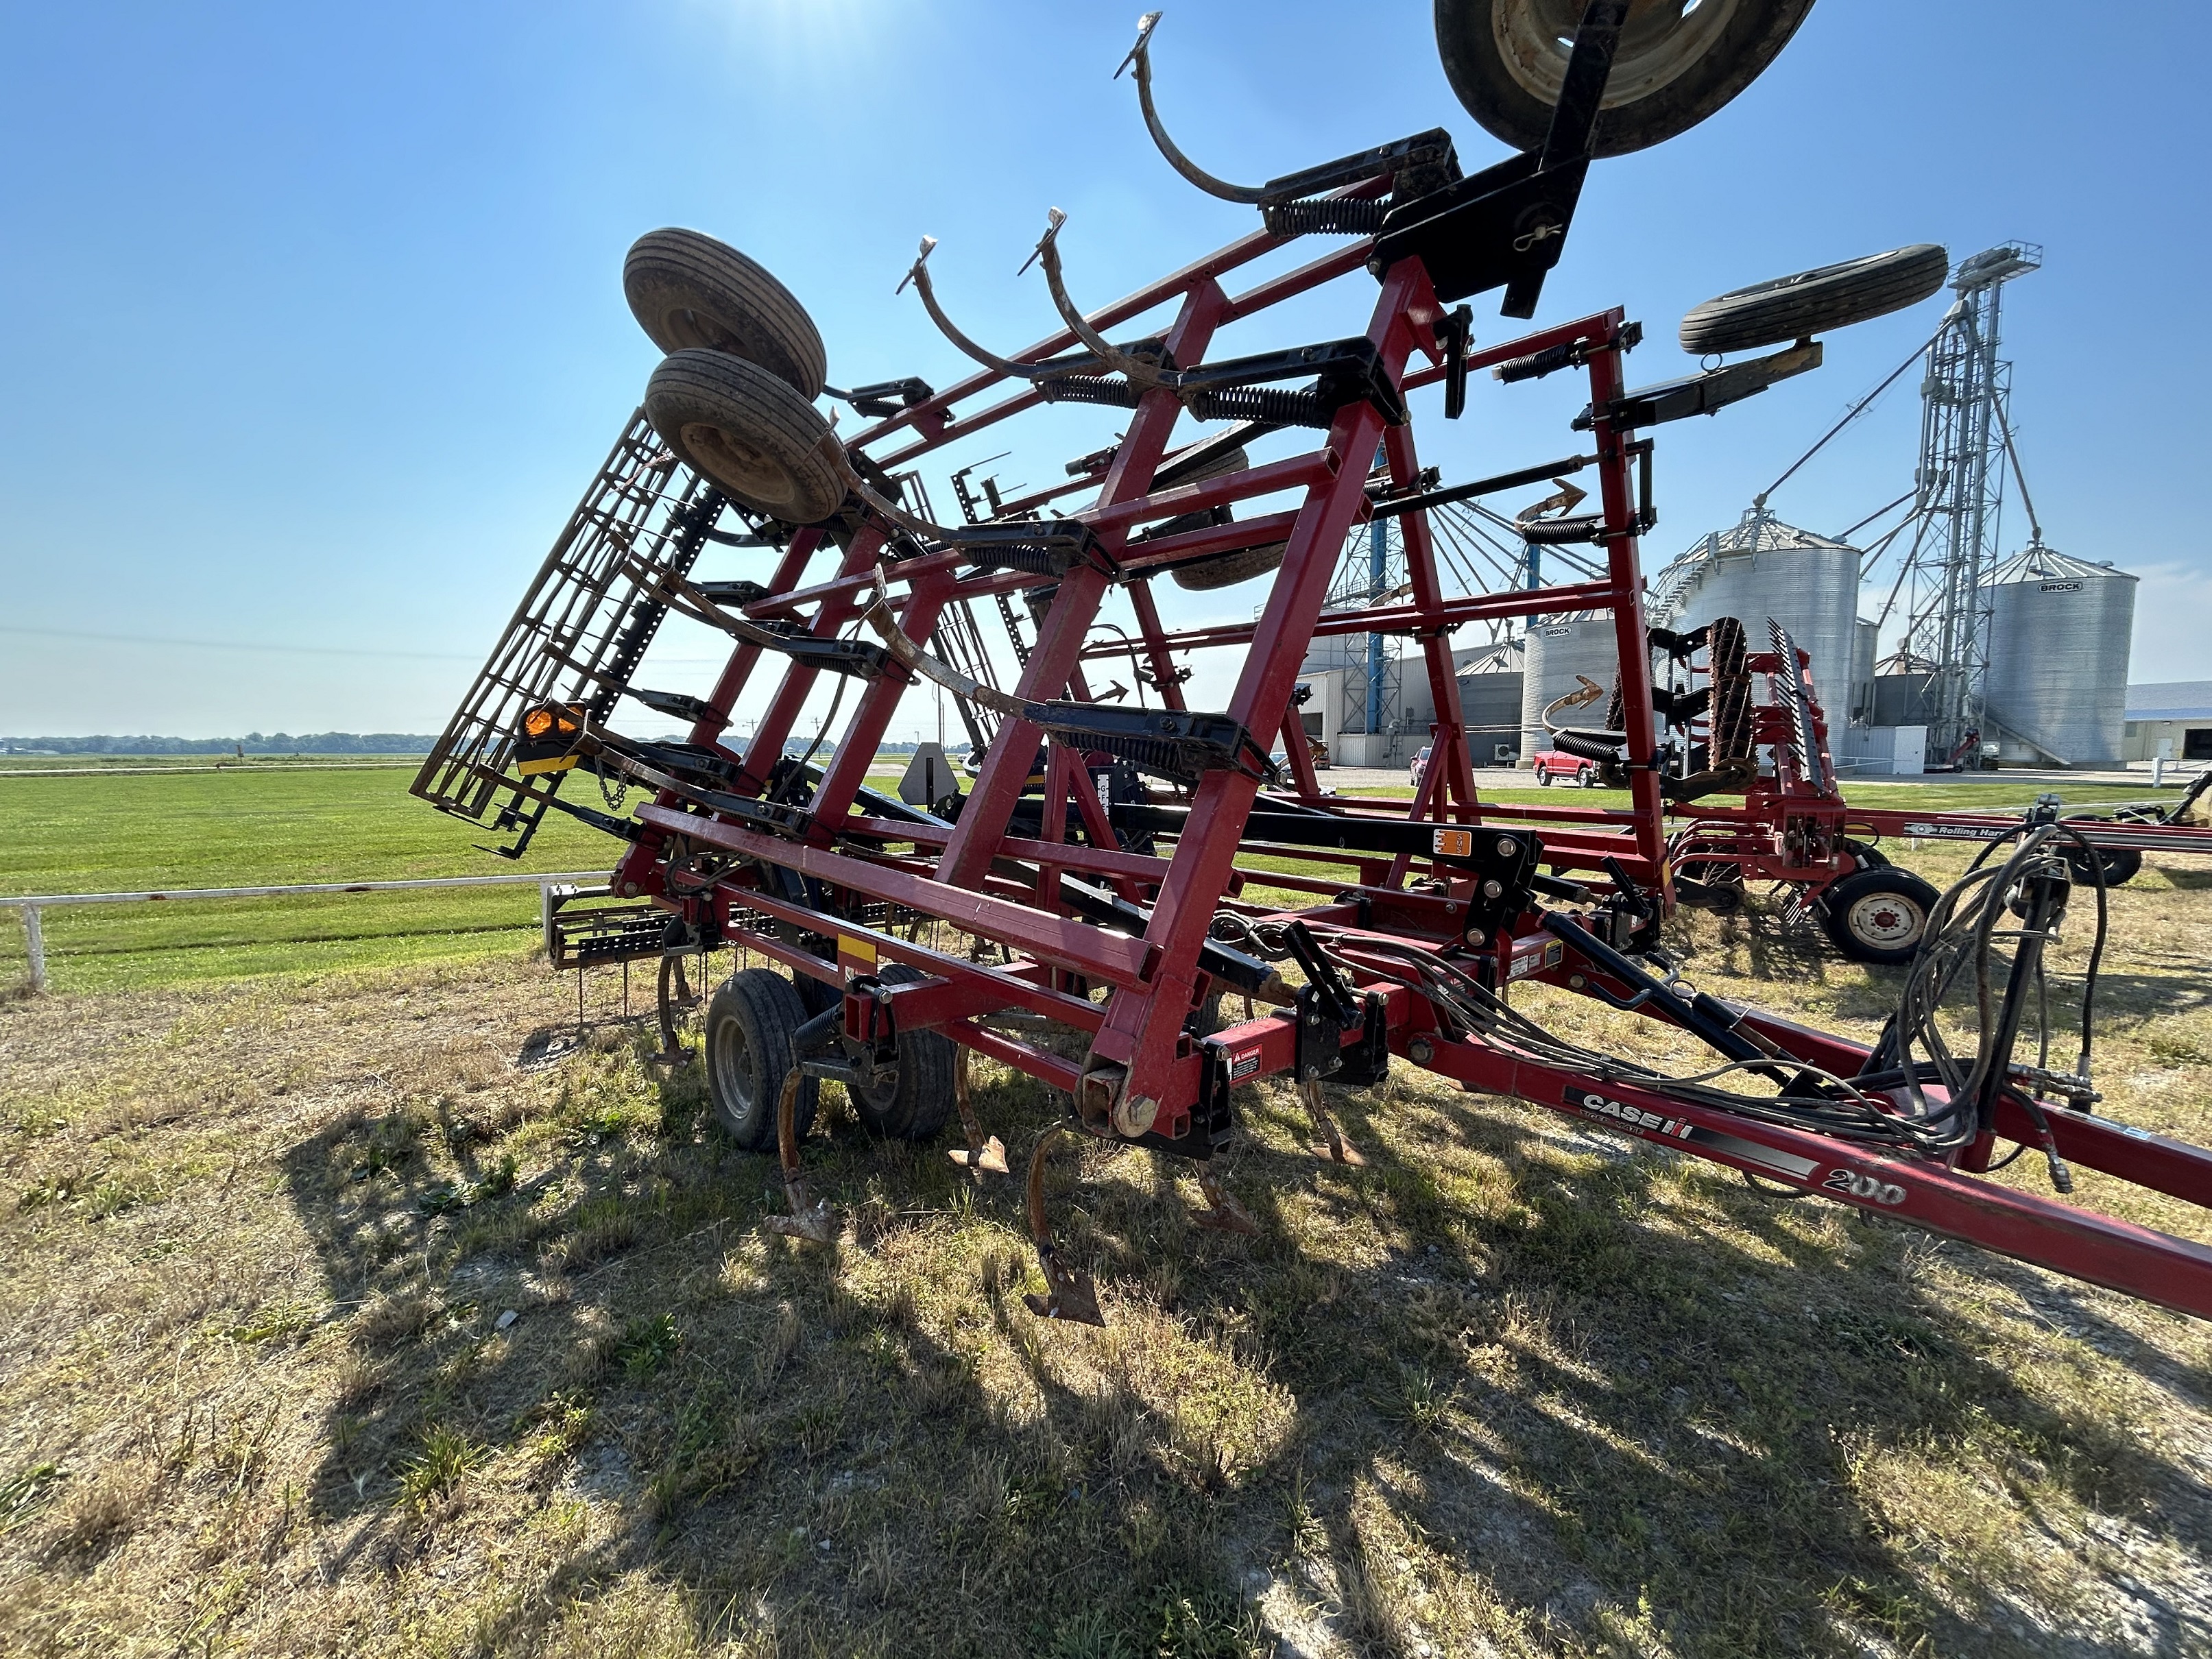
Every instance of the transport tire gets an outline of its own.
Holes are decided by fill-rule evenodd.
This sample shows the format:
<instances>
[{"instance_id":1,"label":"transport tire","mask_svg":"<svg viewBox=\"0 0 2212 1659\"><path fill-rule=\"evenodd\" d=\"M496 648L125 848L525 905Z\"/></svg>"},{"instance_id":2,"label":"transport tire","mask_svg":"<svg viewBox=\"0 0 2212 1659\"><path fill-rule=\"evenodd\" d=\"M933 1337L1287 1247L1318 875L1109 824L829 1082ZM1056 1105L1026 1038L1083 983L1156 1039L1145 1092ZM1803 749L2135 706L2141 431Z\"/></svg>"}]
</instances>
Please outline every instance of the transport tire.
<instances>
[{"instance_id":1,"label":"transport tire","mask_svg":"<svg viewBox=\"0 0 2212 1659\"><path fill-rule=\"evenodd\" d=\"M1758 76L1789 40L1811 8L1814 0L1706 0L1699 6L1635 6L1623 28L1594 138L1594 155L1601 157L1633 152L1674 137L1716 112ZM1585 9L1584 0L1434 0L1434 27L1446 77L1460 102L1487 131L1517 150L1541 150L1565 76L1571 41Z\"/></svg>"},{"instance_id":2,"label":"transport tire","mask_svg":"<svg viewBox=\"0 0 2212 1659\"><path fill-rule=\"evenodd\" d=\"M775 1153L778 1141L776 1117L783 1083L794 1063L793 1036L806 1017L798 990L786 979L765 969L747 969L727 980L710 999L704 1022L704 1049L710 1100L716 1121L733 1142L748 1152ZM795 1120L802 1138L811 1126L817 1101L819 1082L809 1078L801 1082Z\"/></svg>"},{"instance_id":3,"label":"transport tire","mask_svg":"<svg viewBox=\"0 0 2212 1659\"><path fill-rule=\"evenodd\" d=\"M799 526L818 524L837 512L846 498L846 484L825 450L836 441L822 414L787 383L757 363L721 351L686 348L667 356L648 381L644 408L656 431L681 459L744 505L778 520Z\"/></svg>"},{"instance_id":4,"label":"transport tire","mask_svg":"<svg viewBox=\"0 0 2212 1659\"><path fill-rule=\"evenodd\" d=\"M1855 961L1875 965L1898 965L1911 961L1924 938L1927 922L1940 896L1932 884L1908 872L1892 867L1860 871L1828 887L1820 900L1824 929L1840 953Z\"/></svg>"},{"instance_id":5,"label":"transport tire","mask_svg":"<svg viewBox=\"0 0 2212 1659\"><path fill-rule=\"evenodd\" d=\"M1912 306L1941 289L1948 270L1948 252L1940 246L1922 244L1870 255L1730 291L1697 306L1685 317L1678 334L1684 350L1698 354L1727 353L1793 342L1822 330L1845 326Z\"/></svg>"},{"instance_id":6,"label":"transport tire","mask_svg":"<svg viewBox=\"0 0 2212 1659\"><path fill-rule=\"evenodd\" d=\"M898 1061L896 1079L878 1090L866 1091L848 1085L848 1097L865 1128L878 1137L926 1143L935 1139L943 1130L954 1107L954 1043L936 1031L901 1032L896 1038ZM885 984L912 983L926 976L903 963L884 966L878 977Z\"/></svg>"},{"instance_id":7,"label":"transport tire","mask_svg":"<svg viewBox=\"0 0 2212 1659\"><path fill-rule=\"evenodd\" d=\"M734 248L700 232L672 227L649 232L632 246L624 261L623 289L630 307L645 332L665 354L700 347L743 358L770 371L810 401L821 394L826 380L826 354L819 333L799 300L766 269Z\"/></svg>"}]
</instances>

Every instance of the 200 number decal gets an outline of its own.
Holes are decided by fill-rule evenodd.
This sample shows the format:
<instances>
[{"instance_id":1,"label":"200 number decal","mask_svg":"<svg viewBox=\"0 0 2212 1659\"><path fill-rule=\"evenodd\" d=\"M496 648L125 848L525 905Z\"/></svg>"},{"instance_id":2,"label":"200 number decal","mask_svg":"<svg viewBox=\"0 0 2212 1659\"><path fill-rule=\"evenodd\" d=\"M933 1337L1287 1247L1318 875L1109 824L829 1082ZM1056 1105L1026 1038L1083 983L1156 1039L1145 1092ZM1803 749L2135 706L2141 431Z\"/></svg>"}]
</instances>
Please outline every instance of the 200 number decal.
<instances>
[{"instance_id":1,"label":"200 number decal","mask_svg":"<svg viewBox=\"0 0 2212 1659\"><path fill-rule=\"evenodd\" d=\"M1854 1199L1892 1206L1902 1203L1907 1194L1903 1186L1844 1168L1833 1170L1821 1183L1821 1188Z\"/></svg>"}]
</instances>

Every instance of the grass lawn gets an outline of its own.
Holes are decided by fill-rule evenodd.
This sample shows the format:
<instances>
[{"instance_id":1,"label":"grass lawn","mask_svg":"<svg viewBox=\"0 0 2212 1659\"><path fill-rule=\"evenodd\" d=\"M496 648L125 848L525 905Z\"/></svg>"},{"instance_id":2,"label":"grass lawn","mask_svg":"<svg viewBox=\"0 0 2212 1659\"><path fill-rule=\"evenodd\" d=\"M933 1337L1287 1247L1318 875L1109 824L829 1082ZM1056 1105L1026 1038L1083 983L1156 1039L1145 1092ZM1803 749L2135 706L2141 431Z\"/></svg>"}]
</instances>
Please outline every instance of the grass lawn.
<instances>
[{"instance_id":1,"label":"grass lawn","mask_svg":"<svg viewBox=\"0 0 2212 1659\"><path fill-rule=\"evenodd\" d=\"M1038 1322L1018 1182L969 1176L935 1148L872 1145L829 1085L809 1170L842 1224L826 1250L767 1232L776 1173L714 1129L697 1066L657 1070L644 1030L603 1018L565 1058L526 1061L568 1018L568 986L514 954L0 1006L0 1652L16 1653L614 1656L1304 1656L2176 1655L2212 1651L2212 1328L1820 1201L1775 1202L1712 1167L1399 1067L1376 1089L1331 1096L1364 1168L1317 1164L1293 1095L1250 1088L1225 1179L1261 1223L1255 1239L1195 1230L1194 1180L1151 1152L1091 1153L1052 1184L1065 1249L1099 1278L1106 1331ZM2133 1125L2212 1143L2212 872L2160 860L2114 899L2098 1068L2106 1111ZM1761 908L1671 924L1697 984L1866 1036L1896 994L1896 975L1846 964ZM1061 1106L1017 1074L977 1061L977 1108L1018 1160ZM1526 1002L1577 1039L1693 1063L1660 1029L1548 991ZM2203 1211L2083 1172L2077 1200L2210 1243ZM1999 1178L2043 1191L2041 1162L2025 1158ZM2075 928L2058 957L2062 988L2087 945ZM1942 847L1922 865L1940 879L1968 854Z\"/></svg>"},{"instance_id":2,"label":"grass lawn","mask_svg":"<svg viewBox=\"0 0 2212 1659\"><path fill-rule=\"evenodd\" d=\"M476 849L494 838L409 796L411 768L358 768L346 757L324 769L259 763L130 776L126 767L101 776L0 776L0 894L131 891L608 869L618 843L557 813L550 814L523 861L511 864ZM59 991L111 990L432 959L470 959L527 950L538 935L538 896L532 886L52 909L43 915L52 983ZM0 988L19 984L25 973L22 936L13 911L0 912ZM895 787L898 769L882 765L870 775L876 787ZM106 757L54 757L52 767Z\"/></svg>"}]
</instances>

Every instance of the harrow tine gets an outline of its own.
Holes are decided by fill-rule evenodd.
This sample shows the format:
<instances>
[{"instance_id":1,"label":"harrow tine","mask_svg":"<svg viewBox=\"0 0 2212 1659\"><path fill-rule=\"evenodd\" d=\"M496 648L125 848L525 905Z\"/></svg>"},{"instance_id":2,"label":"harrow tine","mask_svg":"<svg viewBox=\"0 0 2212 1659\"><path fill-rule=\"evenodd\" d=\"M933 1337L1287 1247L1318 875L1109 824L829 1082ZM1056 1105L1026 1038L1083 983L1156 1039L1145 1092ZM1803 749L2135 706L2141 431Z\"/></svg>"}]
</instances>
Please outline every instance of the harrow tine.
<instances>
[{"instance_id":1,"label":"harrow tine","mask_svg":"<svg viewBox=\"0 0 2212 1659\"><path fill-rule=\"evenodd\" d=\"M1059 1258L1046 1212L1043 1184L1048 1152L1056 1136L1075 1133L1067 1124L1054 1124L1040 1135L1030 1160L1027 1184L1027 1216L1048 1289L1048 1295L1024 1294L1024 1303L1040 1317L1103 1327L1105 1322L1097 1304L1094 1281L1089 1273L1066 1267Z\"/></svg>"},{"instance_id":2,"label":"harrow tine","mask_svg":"<svg viewBox=\"0 0 2212 1659\"><path fill-rule=\"evenodd\" d=\"M799 1168L796 1115L797 1101L802 1080L801 1069L795 1064L787 1073L779 1098L777 1114L779 1153L790 1215L769 1217L767 1224L771 1231L810 1243L826 1245L836 1236L835 1218L826 1203L812 1199Z\"/></svg>"},{"instance_id":3,"label":"harrow tine","mask_svg":"<svg viewBox=\"0 0 2212 1659\"><path fill-rule=\"evenodd\" d=\"M976 1171L1000 1175L1010 1173L1003 1144L996 1136L986 1137L971 1101L969 1079L969 1051L964 1045L956 1045L954 1052L954 1076L955 1102L963 1123L967 1146L962 1149L948 1149L948 1157L955 1163Z\"/></svg>"}]
</instances>

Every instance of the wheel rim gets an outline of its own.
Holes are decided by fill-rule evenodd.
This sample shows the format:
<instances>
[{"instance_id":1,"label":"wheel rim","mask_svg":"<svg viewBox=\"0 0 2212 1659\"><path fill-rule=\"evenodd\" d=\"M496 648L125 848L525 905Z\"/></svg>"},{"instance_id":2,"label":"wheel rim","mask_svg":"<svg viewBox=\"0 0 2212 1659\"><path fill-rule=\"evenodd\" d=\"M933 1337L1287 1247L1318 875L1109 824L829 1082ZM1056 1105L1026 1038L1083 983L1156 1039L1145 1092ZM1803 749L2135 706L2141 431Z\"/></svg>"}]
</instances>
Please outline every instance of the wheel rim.
<instances>
[{"instance_id":1,"label":"wheel rim","mask_svg":"<svg viewBox=\"0 0 2212 1659\"><path fill-rule=\"evenodd\" d=\"M754 355L747 341L709 313L690 307L675 307L665 314L663 327L665 337L678 342L680 346L709 349L750 359Z\"/></svg>"},{"instance_id":2,"label":"wheel rim","mask_svg":"<svg viewBox=\"0 0 2212 1659\"><path fill-rule=\"evenodd\" d=\"M1884 950L1895 950L1907 947L1918 940L1925 924L1925 912L1911 900L1892 891L1866 895L1851 902L1845 909L1845 926L1852 937L1866 945Z\"/></svg>"},{"instance_id":3,"label":"wheel rim","mask_svg":"<svg viewBox=\"0 0 2212 1659\"><path fill-rule=\"evenodd\" d=\"M1719 40L1740 0L1705 0L1685 13L1682 0L1632 0L1618 44L1601 108L1609 110L1645 97L1669 85L1700 62ZM1492 31L1500 58L1513 80L1540 104L1555 106L1563 87L1571 43L1586 8L1585 0L1523 0L1492 8Z\"/></svg>"},{"instance_id":4,"label":"wheel rim","mask_svg":"<svg viewBox=\"0 0 2212 1659\"><path fill-rule=\"evenodd\" d=\"M795 502L799 492L791 471L774 457L739 439L725 428L705 422L689 422L681 427L682 441L699 466L717 482L732 489L744 499L770 508L788 507Z\"/></svg>"},{"instance_id":5,"label":"wheel rim","mask_svg":"<svg viewBox=\"0 0 2212 1659\"><path fill-rule=\"evenodd\" d=\"M752 1084L756 1060L740 1022L733 1018L720 1021L713 1035L711 1052L716 1091L732 1120L749 1121L756 1109L757 1097Z\"/></svg>"}]
</instances>

